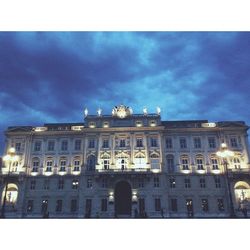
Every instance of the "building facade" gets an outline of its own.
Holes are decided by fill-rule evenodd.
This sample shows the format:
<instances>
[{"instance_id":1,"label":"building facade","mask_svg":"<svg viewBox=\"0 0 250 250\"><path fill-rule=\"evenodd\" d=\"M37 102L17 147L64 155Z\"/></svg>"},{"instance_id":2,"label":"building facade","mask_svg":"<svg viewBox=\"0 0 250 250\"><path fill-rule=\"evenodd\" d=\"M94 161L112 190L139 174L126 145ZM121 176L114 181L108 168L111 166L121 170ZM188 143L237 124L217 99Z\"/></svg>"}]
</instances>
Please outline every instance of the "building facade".
<instances>
[{"instance_id":1,"label":"building facade","mask_svg":"<svg viewBox=\"0 0 250 250\"><path fill-rule=\"evenodd\" d=\"M24 126L9 127L5 132L6 138L5 155L11 147L15 147L16 160L7 160L2 163L0 178L0 188L2 209L6 218L105 218L138 217L148 218L227 217L234 216L239 217L248 216L250 193L250 175L249 152L247 133L248 127L243 121L210 123L206 120L180 121L162 121L159 108L155 114L148 114L145 108L142 114L134 114L131 108L121 105L114 108L111 115L103 115L100 109L96 115L89 115L86 109L84 123L46 124L42 127ZM225 155L218 153L223 151L232 153Z\"/></svg>"}]
</instances>

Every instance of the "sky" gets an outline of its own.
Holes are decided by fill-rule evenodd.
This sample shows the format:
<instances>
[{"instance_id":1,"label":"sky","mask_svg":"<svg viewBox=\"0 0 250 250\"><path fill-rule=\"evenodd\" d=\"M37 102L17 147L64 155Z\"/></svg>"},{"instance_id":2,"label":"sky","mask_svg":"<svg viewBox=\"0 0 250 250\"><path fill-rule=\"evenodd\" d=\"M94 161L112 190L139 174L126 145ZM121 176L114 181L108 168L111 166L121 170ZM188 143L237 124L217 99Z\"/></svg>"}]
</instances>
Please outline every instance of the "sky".
<instances>
[{"instance_id":1,"label":"sky","mask_svg":"<svg viewBox=\"0 0 250 250\"><path fill-rule=\"evenodd\" d=\"M156 106L160 107L162 111L162 120L183 120L206 119L210 121L243 120L250 126L250 32L244 32L0 32L0 154L3 154L4 132L8 126L25 125L41 125L45 123L68 122L83 122L83 109L87 107L90 114L96 114L96 110L100 107L104 114L110 114L114 106L121 104L131 107L135 113L142 113L143 107L147 107L150 113L156 112Z\"/></svg>"}]
</instances>

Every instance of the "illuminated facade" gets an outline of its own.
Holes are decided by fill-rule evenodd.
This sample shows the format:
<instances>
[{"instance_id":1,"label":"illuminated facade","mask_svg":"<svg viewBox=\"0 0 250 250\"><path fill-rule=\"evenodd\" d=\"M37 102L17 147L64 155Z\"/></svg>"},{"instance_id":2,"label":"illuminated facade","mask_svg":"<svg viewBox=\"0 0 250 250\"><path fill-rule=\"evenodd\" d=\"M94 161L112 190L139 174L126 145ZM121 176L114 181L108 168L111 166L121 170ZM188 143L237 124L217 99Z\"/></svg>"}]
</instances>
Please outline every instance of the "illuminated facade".
<instances>
[{"instance_id":1,"label":"illuminated facade","mask_svg":"<svg viewBox=\"0 0 250 250\"><path fill-rule=\"evenodd\" d=\"M15 147L18 161L2 164L0 178L1 202L4 198L6 181L8 177L8 189L6 193L6 217L39 218L43 217L60 218L79 218L98 217L102 218L127 217L181 217L228 217L230 213L230 204L229 195L231 191L234 212L237 217L247 216L250 196L250 170L247 134L248 126L243 122L222 122L210 123L205 120L183 121L161 121L160 109L154 114L148 114L146 107L141 114L134 114L131 108L121 105L114 108L111 115L103 115L102 110L98 109L97 115L89 115L86 108L84 123L46 124L42 127L23 126L19 127L9 127L6 132L6 154L10 147ZM221 143L226 143L232 154L222 161L218 153Z\"/></svg>"}]
</instances>

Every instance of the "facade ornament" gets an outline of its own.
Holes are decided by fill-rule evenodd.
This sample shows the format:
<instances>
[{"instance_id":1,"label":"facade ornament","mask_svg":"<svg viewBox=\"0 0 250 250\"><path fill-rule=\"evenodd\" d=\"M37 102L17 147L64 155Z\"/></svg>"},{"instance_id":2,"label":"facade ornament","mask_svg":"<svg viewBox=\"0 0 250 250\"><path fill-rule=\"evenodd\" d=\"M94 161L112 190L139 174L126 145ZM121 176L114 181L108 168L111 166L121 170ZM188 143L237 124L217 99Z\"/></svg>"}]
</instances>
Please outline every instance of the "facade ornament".
<instances>
[{"instance_id":1,"label":"facade ornament","mask_svg":"<svg viewBox=\"0 0 250 250\"><path fill-rule=\"evenodd\" d=\"M100 108L98 108L97 112L98 116L101 116L102 113L102 109Z\"/></svg>"},{"instance_id":2,"label":"facade ornament","mask_svg":"<svg viewBox=\"0 0 250 250\"><path fill-rule=\"evenodd\" d=\"M148 113L147 108L145 106L143 109L143 115L145 115L145 117Z\"/></svg>"},{"instance_id":3,"label":"facade ornament","mask_svg":"<svg viewBox=\"0 0 250 250\"><path fill-rule=\"evenodd\" d=\"M86 107L84 110L84 116L87 117L88 115L88 109Z\"/></svg>"},{"instance_id":4,"label":"facade ornament","mask_svg":"<svg viewBox=\"0 0 250 250\"><path fill-rule=\"evenodd\" d=\"M132 115L132 109L126 106L122 105L118 106L115 106L112 111L112 115L122 119L126 118L128 116Z\"/></svg>"},{"instance_id":5,"label":"facade ornament","mask_svg":"<svg viewBox=\"0 0 250 250\"><path fill-rule=\"evenodd\" d=\"M161 111L160 107L157 107L156 110L157 115L160 115Z\"/></svg>"}]
</instances>

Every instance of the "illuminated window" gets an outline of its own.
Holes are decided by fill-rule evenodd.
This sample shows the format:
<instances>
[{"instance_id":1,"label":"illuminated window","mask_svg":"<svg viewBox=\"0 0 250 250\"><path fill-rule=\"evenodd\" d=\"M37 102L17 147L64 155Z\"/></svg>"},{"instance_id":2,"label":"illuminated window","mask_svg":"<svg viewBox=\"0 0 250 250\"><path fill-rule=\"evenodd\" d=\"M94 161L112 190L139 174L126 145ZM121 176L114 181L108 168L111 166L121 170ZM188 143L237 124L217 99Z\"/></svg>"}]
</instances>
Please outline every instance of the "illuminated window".
<instances>
[{"instance_id":1,"label":"illuminated window","mask_svg":"<svg viewBox=\"0 0 250 250\"><path fill-rule=\"evenodd\" d=\"M146 159L144 155L145 154L140 153L136 154L136 155L134 159L135 168L140 168L138 169L142 168L141 169L146 167Z\"/></svg>"},{"instance_id":2,"label":"illuminated window","mask_svg":"<svg viewBox=\"0 0 250 250\"><path fill-rule=\"evenodd\" d=\"M214 178L215 182L215 187L217 188L221 188L221 180L219 176L215 176Z\"/></svg>"},{"instance_id":3,"label":"illuminated window","mask_svg":"<svg viewBox=\"0 0 250 250\"><path fill-rule=\"evenodd\" d=\"M93 183L91 178L90 178L88 179L87 180L87 188L92 188L93 187Z\"/></svg>"},{"instance_id":4,"label":"illuminated window","mask_svg":"<svg viewBox=\"0 0 250 250\"><path fill-rule=\"evenodd\" d=\"M75 180L72 180L72 189L78 189L79 181L77 179L73 179Z\"/></svg>"},{"instance_id":5,"label":"illuminated window","mask_svg":"<svg viewBox=\"0 0 250 250\"><path fill-rule=\"evenodd\" d=\"M198 136L197 138L194 138L194 148L199 149L201 148L201 140Z\"/></svg>"},{"instance_id":6,"label":"illuminated window","mask_svg":"<svg viewBox=\"0 0 250 250\"><path fill-rule=\"evenodd\" d=\"M66 171L66 160L61 160L60 163L60 167L59 171L63 172Z\"/></svg>"},{"instance_id":7,"label":"illuminated window","mask_svg":"<svg viewBox=\"0 0 250 250\"><path fill-rule=\"evenodd\" d=\"M172 155L168 155L167 154L166 159L167 168L170 173L174 172L174 156Z\"/></svg>"},{"instance_id":8,"label":"illuminated window","mask_svg":"<svg viewBox=\"0 0 250 250\"><path fill-rule=\"evenodd\" d=\"M209 137L208 140L209 148L213 148L212 149L216 148L216 142L214 137Z\"/></svg>"},{"instance_id":9,"label":"illuminated window","mask_svg":"<svg viewBox=\"0 0 250 250\"><path fill-rule=\"evenodd\" d=\"M204 170L203 159L201 156L198 156L196 159L197 169L200 170Z\"/></svg>"},{"instance_id":10,"label":"illuminated window","mask_svg":"<svg viewBox=\"0 0 250 250\"><path fill-rule=\"evenodd\" d=\"M95 148L95 140L93 139L89 139L88 144L88 148Z\"/></svg>"},{"instance_id":11,"label":"illuminated window","mask_svg":"<svg viewBox=\"0 0 250 250\"><path fill-rule=\"evenodd\" d=\"M234 158L233 159L233 164L235 169L240 169L241 167L240 159L236 157Z\"/></svg>"},{"instance_id":12,"label":"illuminated window","mask_svg":"<svg viewBox=\"0 0 250 250\"><path fill-rule=\"evenodd\" d=\"M30 181L30 190L35 190L36 186L36 180L32 179Z\"/></svg>"},{"instance_id":13,"label":"illuminated window","mask_svg":"<svg viewBox=\"0 0 250 250\"><path fill-rule=\"evenodd\" d=\"M208 212L209 211L208 200L209 199L203 199L201 200L202 204L202 211L204 212Z\"/></svg>"},{"instance_id":14,"label":"illuminated window","mask_svg":"<svg viewBox=\"0 0 250 250\"><path fill-rule=\"evenodd\" d=\"M56 202L56 206L55 211L58 212L62 212L62 205L63 201L61 200L57 200Z\"/></svg>"},{"instance_id":15,"label":"illuminated window","mask_svg":"<svg viewBox=\"0 0 250 250\"><path fill-rule=\"evenodd\" d=\"M156 126L156 121L155 120L151 120L149 123L149 125L153 127Z\"/></svg>"},{"instance_id":16,"label":"illuminated window","mask_svg":"<svg viewBox=\"0 0 250 250\"><path fill-rule=\"evenodd\" d=\"M182 156L181 159L182 170L189 170L189 160L187 156Z\"/></svg>"},{"instance_id":17,"label":"illuminated window","mask_svg":"<svg viewBox=\"0 0 250 250\"><path fill-rule=\"evenodd\" d=\"M41 150L41 141L36 141L34 147L34 151L36 151L37 152Z\"/></svg>"},{"instance_id":18,"label":"illuminated window","mask_svg":"<svg viewBox=\"0 0 250 250\"><path fill-rule=\"evenodd\" d=\"M54 151L55 147L55 141L48 141L48 151Z\"/></svg>"},{"instance_id":19,"label":"illuminated window","mask_svg":"<svg viewBox=\"0 0 250 250\"><path fill-rule=\"evenodd\" d=\"M33 212L34 201L32 200L28 200L27 207L27 213L29 213Z\"/></svg>"},{"instance_id":20,"label":"illuminated window","mask_svg":"<svg viewBox=\"0 0 250 250\"><path fill-rule=\"evenodd\" d=\"M52 168L53 162L52 160L48 160L46 163L46 172L52 172Z\"/></svg>"},{"instance_id":21,"label":"illuminated window","mask_svg":"<svg viewBox=\"0 0 250 250\"><path fill-rule=\"evenodd\" d=\"M16 152L20 152L21 150L21 144L22 143L19 142L15 143L15 148Z\"/></svg>"},{"instance_id":22,"label":"illuminated window","mask_svg":"<svg viewBox=\"0 0 250 250\"><path fill-rule=\"evenodd\" d=\"M36 159L34 160L33 161L32 172L38 172L39 165L39 161L40 160Z\"/></svg>"},{"instance_id":23,"label":"illuminated window","mask_svg":"<svg viewBox=\"0 0 250 250\"><path fill-rule=\"evenodd\" d=\"M126 147L126 140L124 139L120 139L120 145L119 143L120 147Z\"/></svg>"},{"instance_id":24,"label":"illuminated window","mask_svg":"<svg viewBox=\"0 0 250 250\"><path fill-rule=\"evenodd\" d=\"M108 199L105 198L101 199L101 210L102 212L106 212L107 210L107 200Z\"/></svg>"},{"instance_id":25,"label":"illuminated window","mask_svg":"<svg viewBox=\"0 0 250 250\"><path fill-rule=\"evenodd\" d=\"M75 142L74 149L77 150L81 150L81 140L75 140Z\"/></svg>"},{"instance_id":26,"label":"illuminated window","mask_svg":"<svg viewBox=\"0 0 250 250\"><path fill-rule=\"evenodd\" d=\"M191 188L191 182L189 178L185 178L184 180L185 188Z\"/></svg>"},{"instance_id":27,"label":"illuminated window","mask_svg":"<svg viewBox=\"0 0 250 250\"><path fill-rule=\"evenodd\" d=\"M155 211L161 211L161 199L159 198L155 198Z\"/></svg>"},{"instance_id":28,"label":"illuminated window","mask_svg":"<svg viewBox=\"0 0 250 250\"><path fill-rule=\"evenodd\" d=\"M218 160L216 158L212 158L211 160L212 166L213 171L214 170L218 170L219 169L218 164Z\"/></svg>"},{"instance_id":29,"label":"illuminated window","mask_svg":"<svg viewBox=\"0 0 250 250\"><path fill-rule=\"evenodd\" d=\"M104 123L103 121L103 126L104 128L108 128L109 126L109 122L105 121Z\"/></svg>"},{"instance_id":30,"label":"illuminated window","mask_svg":"<svg viewBox=\"0 0 250 250\"><path fill-rule=\"evenodd\" d=\"M103 139L103 146L101 147L105 148L109 148L109 140L107 139Z\"/></svg>"},{"instance_id":31,"label":"illuminated window","mask_svg":"<svg viewBox=\"0 0 250 250\"><path fill-rule=\"evenodd\" d=\"M157 138L151 138L151 147L157 147Z\"/></svg>"},{"instance_id":32,"label":"illuminated window","mask_svg":"<svg viewBox=\"0 0 250 250\"><path fill-rule=\"evenodd\" d=\"M224 206L224 202L222 198L218 198L220 199L217 199L217 203L218 211L224 211L225 210Z\"/></svg>"},{"instance_id":33,"label":"illuminated window","mask_svg":"<svg viewBox=\"0 0 250 250\"><path fill-rule=\"evenodd\" d=\"M136 138L136 147L143 147L143 139L141 138Z\"/></svg>"},{"instance_id":34,"label":"illuminated window","mask_svg":"<svg viewBox=\"0 0 250 250\"><path fill-rule=\"evenodd\" d=\"M169 181L170 183L170 188L175 188L176 186L176 182L174 177L170 177Z\"/></svg>"},{"instance_id":35,"label":"illuminated window","mask_svg":"<svg viewBox=\"0 0 250 250\"><path fill-rule=\"evenodd\" d=\"M235 148L239 147L238 146L237 138L236 137L232 137L231 139L230 137L230 141L231 147Z\"/></svg>"},{"instance_id":36,"label":"illuminated window","mask_svg":"<svg viewBox=\"0 0 250 250\"><path fill-rule=\"evenodd\" d=\"M206 186L205 178L200 178L200 186L201 188L205 188Z\"/></svg>"},{"instance_id":37,"label":"illuminated window","mask_svg":"<svg viewBox=\"0 0 250 250\"><path fill-rule=\"evenodd\" d=\"M172 198L171 200L170 198L170 210L173 212L177 212L178 211L177 200L176 198Z\"/></svg>"},{"instance_id":38,"label":"illuminated window","mask_svg":"<svg viewBox=\"0 0 250 250\"><path fill-rule=\"evenodd\" d=\"M159 177L154 177L154 187L160 187L160 182Z\"/></svg>"},{"instance_id":39,"label":"illuminated window","mask_svg":"<svg viewBox=\"0 0 250 250\"><path fill-rule=\"evenodd\" d=\"M142 121L137 121L135 122L136 126L137 127L142 127Z\"/></svg>"},{"instance_id":40,"label":"illuminated window","mask_svg":"<svg viewBox=\"0 0 250 250\"><path fill-rule=\"evenodd\" d=\"M80 171L80 160L74 160L74 167L73 171Z\"/></svg>"},{"instance_id":41,"label":"illuminated window","mask_svg":"<svg viewBox=\"0 0 250 250\"><path fill-rule=\"evenodd\" d=\"M167 149L172 149L173 145L172 142L172 138L168 137L167 139L166 137L166 144L165 144Z\"/></svg>"},{"instance_id":42,"label":"illuminated window","mask_svg":"<svg viewBox=\"0 0 250 250\"><path fill-rule=\"evenodd\" d=\"M187 147L187 145L186 138L180 138L180 142L179 140L180 144L180 148L182 149L186 149Z\"/></svg>"},{"instance_id":43,"label":"illuminated window","mask_svg":"<svg viewBox=\"0 0 250 250\"><path fill-rule=\"evenodd\" d=\"M64 190L64 179L59 179L58 182L58 189L62 190L63 188Z\"/></svg>"},{"instance_id":44,"label":"illuminated window","mask_svg":"<svg viewBox=\"0 0 250 250\"><path fill-rule=\"evenodd\" d=\"M76 199L72 199L71 202L71 212L76 212L77 210L77 200Z\"/></svg>"},{"instance_id":45,"label":"illuminated window","mask_svg":"<svg viewBox=\"0 0 250 250\"><path fill-rule=\"evenodd\" d=\"M14 183L8 183L7 187L6 198L6 204L8 204L14 206L16 204L18 196L18 188L16 184ZM2 193L2 203L3 205L3 201L5 194L6 186L5 186Z\"/></svg>"},{"instance_id":46,"label":"illuminated window","mask_svg":"<svg viewBox=\"0 0 250 250\"><path fill-rule=\"evenodd\" d=\"M50 179L46 179L45 178L43 188L46 190L50 189L49 188L49 183L50 185L49 180Z\"/></svg>"}]
</instances>

